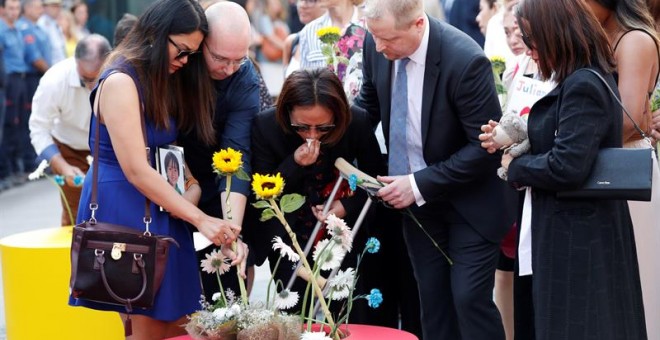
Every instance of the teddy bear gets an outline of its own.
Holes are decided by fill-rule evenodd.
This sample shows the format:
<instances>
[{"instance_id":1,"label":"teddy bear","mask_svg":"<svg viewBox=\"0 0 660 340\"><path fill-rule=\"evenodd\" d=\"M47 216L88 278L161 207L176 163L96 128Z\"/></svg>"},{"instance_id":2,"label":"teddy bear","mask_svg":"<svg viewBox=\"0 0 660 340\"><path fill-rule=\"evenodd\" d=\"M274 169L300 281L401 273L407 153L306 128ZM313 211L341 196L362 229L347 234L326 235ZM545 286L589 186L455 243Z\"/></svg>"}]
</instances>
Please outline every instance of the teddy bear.
<instances>
[{"instance_id":1,"label":"teddy bear","mask_svg":"<svg viewBox=\"0 0 660 340\"><path fill-rule=\"evenodd\" d=\"M501 145L504 152L509 154L515 158L529 151L530 145L528 138L526 121L518 115L514 114L507 114L501 118L498 125L493 129L492 134L493 141L498 144ZM500 166L497 171L498 177L504 180L507 180L507 170Z\"/></svg>"}]
</instances>

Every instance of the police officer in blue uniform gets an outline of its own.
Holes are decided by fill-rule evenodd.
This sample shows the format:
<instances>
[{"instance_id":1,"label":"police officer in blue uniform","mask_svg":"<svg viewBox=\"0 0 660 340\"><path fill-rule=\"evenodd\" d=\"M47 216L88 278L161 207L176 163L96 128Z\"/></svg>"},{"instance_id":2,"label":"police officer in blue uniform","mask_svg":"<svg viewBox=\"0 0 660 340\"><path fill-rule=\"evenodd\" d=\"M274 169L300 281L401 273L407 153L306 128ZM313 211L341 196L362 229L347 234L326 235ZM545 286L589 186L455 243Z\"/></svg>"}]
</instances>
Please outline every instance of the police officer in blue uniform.
<instances>
[{"instance_id":1,"label":"police officer in blue uniform","mask_svg":"<svg viewBox=\"0 0 660 340\"><path fill-rule=\"evenodd\" d=\"M28 65L28 69L25 80L26 88L26 92L23 113L27 115L21 119L20 131L21 145L23 151L22 158L25 169L29 170L35 167L36 154L30 142L28 121L31 113L32 98L38 86L40 78L52 64L51 49L50 41L46 32L35 23L44 12L42 0L23 0L22 5L23 15L17 22L16 26L22 35L25 47L25 61Z\"/></svg>"},{"instance_id":2,"label":"police officer in blue uniform","mask_svg":"<svg viewBox=\"0 0 660 340\"><path fill-rule=\"evenodd\" d=\"M0 148L0 181L4 187L24 181L23 176L25 172L33 169L25 169L22 157L24 147L21 144L20 126L21 122L26 116L24 112L25 108L26 85L25 81L28 69L25 59L25 46L22 34L15 26L20 14L20 0L5 0L4 9L5 13L4 20L0 20L0 45L4 50L3 56L4 60L7 85L6 89L5 118L3 126L3 142Z\"/></svg>"}]
</instances>

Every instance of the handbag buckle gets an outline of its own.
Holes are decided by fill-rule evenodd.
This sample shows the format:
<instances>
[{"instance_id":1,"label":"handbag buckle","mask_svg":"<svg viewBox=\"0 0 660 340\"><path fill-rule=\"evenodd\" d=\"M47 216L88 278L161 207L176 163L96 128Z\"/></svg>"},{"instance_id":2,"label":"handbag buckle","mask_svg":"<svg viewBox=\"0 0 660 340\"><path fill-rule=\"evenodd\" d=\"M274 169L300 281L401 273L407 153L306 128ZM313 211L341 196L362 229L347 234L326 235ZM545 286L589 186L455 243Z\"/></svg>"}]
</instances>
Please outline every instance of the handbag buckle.
<instances>
[{"instance_id":1,"label":"handbag buckle","mask_svg":"<svg viewBox=\"0 0 660 340\"><path fill-rule=\"evenodd\" d=\"M111 251L111 255L112 259L117 260L119 260L122 256L122 252L126 252L126 244L124 243L113 243L113 246Z\"/></svg>"}]
</instances>

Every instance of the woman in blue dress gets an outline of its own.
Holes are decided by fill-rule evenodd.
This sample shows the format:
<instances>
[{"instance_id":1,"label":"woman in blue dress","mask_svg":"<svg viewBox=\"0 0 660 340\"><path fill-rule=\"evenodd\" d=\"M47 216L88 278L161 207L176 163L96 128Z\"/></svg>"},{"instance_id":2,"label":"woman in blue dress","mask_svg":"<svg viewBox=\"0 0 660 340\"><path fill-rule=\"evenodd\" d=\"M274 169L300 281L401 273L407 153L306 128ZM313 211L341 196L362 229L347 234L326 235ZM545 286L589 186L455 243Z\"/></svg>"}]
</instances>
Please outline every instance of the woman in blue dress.
<instances>
[{"instance_id":1,"label":"woman in blue dress","mask_svg":"<svg viewBox=\"0 0 660 340\"><path fill-rule=\"evenodd\" d=\"M154 151L160 146L175 143L178 131L196 131L201 143L211 143L214 137L211 119L212 94L208 77L199 48L208 31L207 23L203 10L195 0L159 0L152 4L139 19L134 29L108 58L107 65L99 80L99 86L92 93L93 111L89 144L93 149L97 127L96 119L100 119L99 154L94 156L98 166L98 209L95 217L100 221L132 227L139 230L146 229L143 222L145 196L152 201L150 231L159 235L167 235L176 239L181 247L170 247L167 268L153 307L148 310L134 309L132 316L132 339L159 339L175 336L185 332L182 326L187 320L186 315L200 308L198 301L201 293L197 261L190 232L184 222L188 222L217 245L226 245L235 240L241 228L224 220L205 215L191 202L177 193L154 168ZM91 214L89 208L92 175L90 170L83 189L77 222L88 219ZM69 301L71 305L118 312L123 319L124 307L96 303L71 297ZM147 138L152 164L147 163L140 115L145 117ZM236 263L243 255L238 256L227 250Z\"/></svg>"}]
</instances>

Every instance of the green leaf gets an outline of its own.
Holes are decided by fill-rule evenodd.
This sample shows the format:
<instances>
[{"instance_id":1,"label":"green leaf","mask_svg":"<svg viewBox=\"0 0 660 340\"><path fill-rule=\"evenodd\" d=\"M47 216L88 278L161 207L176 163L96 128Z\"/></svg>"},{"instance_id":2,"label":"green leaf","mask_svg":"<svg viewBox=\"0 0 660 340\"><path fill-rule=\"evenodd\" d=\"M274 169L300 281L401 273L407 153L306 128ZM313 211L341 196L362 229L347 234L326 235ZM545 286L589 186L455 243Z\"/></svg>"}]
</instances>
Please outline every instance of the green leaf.
<instances>
[{"instance_id":1,"label":"green leaf","mask_svg":"<svg viewBox=\"0 0 660 340\"><path fill-rule=\"evenodd\" d=\"M270 208L270 203L266 201L262 200L260 201L258 201L252 204L255 208L259 209Z\"/></svg>"},{"instance_id":2,"label":"green leaf","mask_svg":"<svg viewBox=\"0 0 660 340\"><path fill-rule=\"evenodd\" d=\"M261 222L264 222L271 219L271 218L275 217L275 213L272 209L268 208L269 209L264 209L262 212L260 219Z\"/></svg>"},{"instance_id":3,"label":"green leaf","mask_svg":"<svg viewBox=\"0 0 660 340\"><path fill-rule=\"evenodd\" d=\"M244 171L242 167L238 169L238 170L235 174L235 175L238 179L246 181L250 181L251 179L249 175Z\"/></svg>"},{"instance_id":4,"label":"green leaf","mask_svg":"<svg viewBox=\"0 0 660 340\"><path fill-rule=\"evenodd\" d=\"M294 211L300 208L305 202L305 197L299 194L294 193L285 195L281 198L280 205L281 210L285 213L289 213Z\"/></svg>"}]
</instances>

